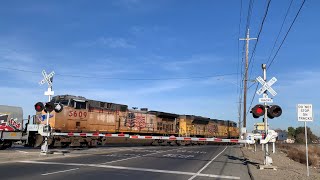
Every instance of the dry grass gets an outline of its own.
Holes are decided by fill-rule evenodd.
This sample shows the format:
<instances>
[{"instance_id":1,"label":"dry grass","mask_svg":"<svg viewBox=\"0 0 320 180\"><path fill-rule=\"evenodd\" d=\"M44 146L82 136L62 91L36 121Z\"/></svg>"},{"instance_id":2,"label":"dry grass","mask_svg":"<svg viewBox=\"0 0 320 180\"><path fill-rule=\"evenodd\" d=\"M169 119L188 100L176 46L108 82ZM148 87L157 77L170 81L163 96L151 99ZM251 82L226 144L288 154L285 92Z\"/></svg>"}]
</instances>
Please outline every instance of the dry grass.
<instances>
[{"instance_id":1,"label":"dry grass","mask_svg":"<svg viewBox=\"0 0 320 180\"><path fill-rule=\"evenodd\" d=\"M301 163L306 164L306 160L305 147L304 145L288 144L279 144L278 146L281 150L282 151L286 153L289 158L293 159L293 160ZM319 167L320 165L320 146L318 145L309 145L308 148L309 165L312 166Z\"/></svg>"}]
</instances>

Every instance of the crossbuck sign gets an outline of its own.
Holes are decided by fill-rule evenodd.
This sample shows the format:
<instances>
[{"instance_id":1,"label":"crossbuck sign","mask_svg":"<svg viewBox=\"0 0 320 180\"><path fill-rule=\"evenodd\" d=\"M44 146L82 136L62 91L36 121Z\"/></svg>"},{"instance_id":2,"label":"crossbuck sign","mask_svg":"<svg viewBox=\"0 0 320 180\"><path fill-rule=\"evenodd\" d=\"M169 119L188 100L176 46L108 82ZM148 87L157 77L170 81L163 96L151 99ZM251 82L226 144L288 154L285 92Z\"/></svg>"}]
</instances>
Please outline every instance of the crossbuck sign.
<instances>
[{"instance_id":1,"label":"crossbuck sign","mask_svg":"<svg viewBox=\"0 0 320 180\"><path fill-rule=\"evenodd\" d=\"M49 74L47 75L46 71L44 70L43 69L42 74L44 78L45 79L43 79L38 83L41 85L42 85L47 82L49 86L52 86L51 78L54 76L55 72L53 71Z\"/></svg>"},{"instance_id":2,"label":"crossbuck sign","mask_svg":"<svg viewBox=\"0 0 320 180\"><path fill-rule=\"evenodd\" d=\"M271 86L278 80L274 77L267 82L265 81L259 76L259 77L256 78L256 79L262 86L256 93L259 95L263 94L266 90L270 92L273 96L276 96L277 94L272 88Z\"/></svg>"}]
</instances>

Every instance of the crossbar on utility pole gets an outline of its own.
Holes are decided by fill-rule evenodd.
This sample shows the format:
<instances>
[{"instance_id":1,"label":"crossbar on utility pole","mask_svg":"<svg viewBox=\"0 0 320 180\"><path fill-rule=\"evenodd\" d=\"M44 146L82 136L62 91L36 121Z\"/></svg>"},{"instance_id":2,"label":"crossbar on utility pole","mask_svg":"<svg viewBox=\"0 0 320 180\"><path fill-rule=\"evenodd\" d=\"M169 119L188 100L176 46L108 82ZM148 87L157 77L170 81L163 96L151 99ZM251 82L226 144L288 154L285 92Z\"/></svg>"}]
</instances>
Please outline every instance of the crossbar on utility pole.
<instances>
[{"instance_id":1,"label":"crossbar on utility pole","mask_svg":"<svg viewBox=\"0 0 320 180\"><path fill-rule=\"evenodd\" d=\"M243 108L243 127L241 131L245 133L246 131L246 116L247 110L246 106L247 94L247 89L248 73L248 67L249 51L249 41L251 40L255 40L258 38L250 38L249 31L249 29L248 28L246 38L241 38L238 40L245 40L246 42L246 49L245 66L245 76L243 82L244 80L244 91Z\"/></svg>"}]
</instances>

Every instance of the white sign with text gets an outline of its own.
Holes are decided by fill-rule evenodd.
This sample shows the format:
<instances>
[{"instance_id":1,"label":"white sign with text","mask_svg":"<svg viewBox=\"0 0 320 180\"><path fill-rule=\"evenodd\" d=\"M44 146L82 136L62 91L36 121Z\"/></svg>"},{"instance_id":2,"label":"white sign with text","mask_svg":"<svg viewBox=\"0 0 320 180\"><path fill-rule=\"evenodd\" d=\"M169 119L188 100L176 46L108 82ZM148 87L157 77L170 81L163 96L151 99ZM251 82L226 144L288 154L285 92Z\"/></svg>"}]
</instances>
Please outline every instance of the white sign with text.
<instances>
[{"instance_id":1,"label":"white sign with text","mask_svg":"<svg viewBox=\"0 0 320 180\"><path fill-rule=\"evenodd\" d=\"M313 121L312 105L313 104L298 104L297 107L298 121Z\"/></svg>"}]
</instances>

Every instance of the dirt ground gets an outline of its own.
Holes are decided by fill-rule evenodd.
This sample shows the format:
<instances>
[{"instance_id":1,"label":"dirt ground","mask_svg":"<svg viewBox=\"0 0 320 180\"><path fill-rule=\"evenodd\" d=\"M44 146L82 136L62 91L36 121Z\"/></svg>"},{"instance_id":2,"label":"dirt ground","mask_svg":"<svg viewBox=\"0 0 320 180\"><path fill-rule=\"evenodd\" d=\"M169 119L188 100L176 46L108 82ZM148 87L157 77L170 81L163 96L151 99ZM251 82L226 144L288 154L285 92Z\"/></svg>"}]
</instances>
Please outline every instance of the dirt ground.
<instances>
[{"instance_id":1,"label":"dirt ground","mask_svg":"<svg viewBox=\"0 0 320 180\"><path fill-rule=\"evenodd\" d=\"M264 153L262 150L261 146L257 146L257 150L255 153L252 145L250 148L246 147L241 148L247 161L250 171L252 175L253 179L258 180L302 180L306 179L311 180L320 180L320 170L315 167L309 167L310 171L310 175L311 176L307 177L306 165L294 161L287 157L287 154L281 151L276 147L276 153L273 155L272 150L269 145L269 151L271 155L273 162L273 166L277 166L277 170L270 169L266 169L262 170L258 169L258 165L260 164L262 165L264 161Z\"/></svg>"}]
</instances>

